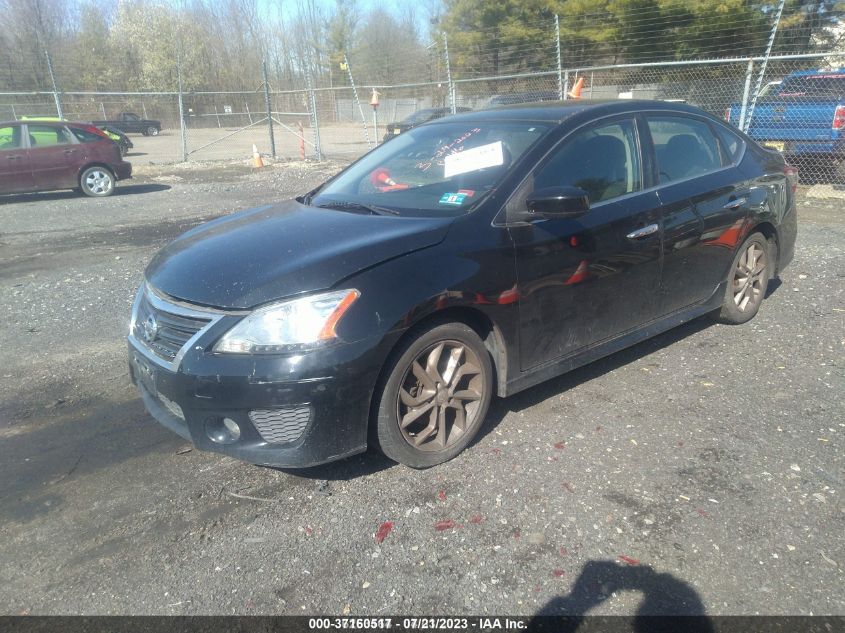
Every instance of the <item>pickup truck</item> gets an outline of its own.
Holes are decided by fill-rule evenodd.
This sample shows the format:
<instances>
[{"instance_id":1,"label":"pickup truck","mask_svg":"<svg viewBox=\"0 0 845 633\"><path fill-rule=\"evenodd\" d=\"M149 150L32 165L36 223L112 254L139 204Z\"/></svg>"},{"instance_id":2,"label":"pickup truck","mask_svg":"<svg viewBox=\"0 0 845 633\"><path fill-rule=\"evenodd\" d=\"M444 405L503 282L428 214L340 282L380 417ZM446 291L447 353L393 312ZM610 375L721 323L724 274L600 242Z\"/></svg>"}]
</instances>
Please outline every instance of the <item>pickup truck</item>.
<instances>
[{"instance_id":1,"label":"pickup truck","mask_svg":"<svg viewBox=\"0 0 845 633\"><path fill-rule=\"evenodd\" d=\"M831 71L814 70L794 72L786 76L780 84L772 83L768 91L759 97L755 106L748 131L748 135L763 145L782 152L790 162L817 165L826 169L838 166L845 157L845 68ZM725 119L738 127L741 104L733 104L725 111Z\"/></svg>"},{"instance_id":2,"label":"pickup truck","mask_svg":"<svg viewBox=\"0 0 845 633\"><path fill-rule=\"evenodd\" d=\"M128 112L121 112L116 119L112 120L98 121L93 121L93 125L100 127L107 127L115 129L125 133L140 133L146 136L155 136L159 134L161 130L161 122L157 120L144 119L134 113Z\"/></svg>"}]
</instances>

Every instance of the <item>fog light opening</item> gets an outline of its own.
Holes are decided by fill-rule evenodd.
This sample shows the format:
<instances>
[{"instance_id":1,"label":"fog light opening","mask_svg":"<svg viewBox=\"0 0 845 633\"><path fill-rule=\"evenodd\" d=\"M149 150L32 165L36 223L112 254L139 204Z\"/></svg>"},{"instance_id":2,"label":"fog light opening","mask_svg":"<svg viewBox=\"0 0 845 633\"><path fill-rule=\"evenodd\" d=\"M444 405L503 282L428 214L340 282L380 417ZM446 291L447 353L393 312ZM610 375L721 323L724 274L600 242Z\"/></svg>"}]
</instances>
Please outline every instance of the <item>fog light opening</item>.
<instances>
[{"instance_id":1,"label":"fog light opening","mask_svg":"<svg viewBox=\"0 0 845 633\"><path fill-rule=\"evenodd\" d=\"M231 444L237 441L241 435L241 430L237 422L230 418L210 417L205 420L205 428L207 436L214 442L220 444Z\"/></svg>"}]
</instances>

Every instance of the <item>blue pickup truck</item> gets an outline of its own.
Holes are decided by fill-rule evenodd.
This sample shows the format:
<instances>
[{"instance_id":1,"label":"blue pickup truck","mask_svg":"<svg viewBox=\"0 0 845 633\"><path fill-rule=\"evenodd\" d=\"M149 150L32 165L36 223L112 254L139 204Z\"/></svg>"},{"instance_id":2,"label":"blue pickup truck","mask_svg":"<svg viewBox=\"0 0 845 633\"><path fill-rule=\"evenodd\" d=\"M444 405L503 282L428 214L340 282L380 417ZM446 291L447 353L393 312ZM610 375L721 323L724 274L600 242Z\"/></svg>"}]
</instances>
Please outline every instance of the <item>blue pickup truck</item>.
<instances>
[{"instance_id":1,"label":"blue pickup truck","mask_svg":"<svg viewBox=\"0 0 845 633\"><path fill-rule=\"evenodd\" d=\"M779 85L774 85L766 94L759 97L751 119L748 134L763 145L781 152L794 164L816 164L827 169L834 167L845 159L845 69L826 71L814 70L794 72L786 76ZM739 127L741 104L733 104L725 111L725 120Z\"/></svg>"}]
</instances>

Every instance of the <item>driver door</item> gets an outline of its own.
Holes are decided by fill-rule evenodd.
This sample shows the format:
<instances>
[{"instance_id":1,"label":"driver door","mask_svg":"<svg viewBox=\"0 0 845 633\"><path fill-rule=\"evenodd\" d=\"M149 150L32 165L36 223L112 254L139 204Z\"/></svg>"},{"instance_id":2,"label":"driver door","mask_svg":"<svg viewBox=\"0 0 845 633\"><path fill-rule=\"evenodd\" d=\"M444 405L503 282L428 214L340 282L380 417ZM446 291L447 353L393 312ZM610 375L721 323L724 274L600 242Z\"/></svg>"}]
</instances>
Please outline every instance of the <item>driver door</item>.
<instances>
[{"instance_id":1,"label":"driver door","mask_svg":"<svg viewBox=\"0 0 845 633\"><path fill-rule=\"evenodd\" d=\"M542 189L555 186L577 186L588 193L591 209L577 218L544 219L521 225L511 225L510 230L515 245L517 274L520 293L520 356L522 371L569 356L629 331L659 316L659 293L662 225L660 202L654 190L644 191L644 171L636 119L623 117L599 122L570 134L544 159L518 191L509 206Z\"/></svg>"}]
</instances>

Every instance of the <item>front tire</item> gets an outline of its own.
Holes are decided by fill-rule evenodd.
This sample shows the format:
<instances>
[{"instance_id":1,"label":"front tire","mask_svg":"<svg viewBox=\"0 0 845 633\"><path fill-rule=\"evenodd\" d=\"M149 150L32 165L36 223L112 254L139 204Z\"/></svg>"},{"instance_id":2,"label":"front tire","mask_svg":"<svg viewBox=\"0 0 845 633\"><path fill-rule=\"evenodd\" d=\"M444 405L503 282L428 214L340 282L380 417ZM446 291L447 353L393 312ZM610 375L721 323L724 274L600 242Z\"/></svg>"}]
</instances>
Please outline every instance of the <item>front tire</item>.
<instances>
[{"instance_id":1,"label":"front tire","mask_svg":"<svg viewBox=\"0 0 845 633\"><path fill-rule=\"evenodd\" d=\"M758 312L766 293L771 272L770 251L768 242L763 234L755 233L748 237L738 251L733 261L729 275L724 301L719 316L723 322L733 324L742 324L753 318Z\"/></svg>"},{"instance_id":2,"label":"front tire","mask_svg":"<svg viewBox=\"0 0 845 633\"><path fill-rule=\"evenodd\" d=\"M490 355L477 333L463 323L445 323L423 332L398 350L381 386L374 423L376 440L382 452L389 458L413 468L426 468L448 461L465 449L477 434L486 416L492 396L493 370Z\"/></svg>"},{"instance_id":3,"label":"front tire","mask_svg":"<svg viewBox=\"0 0 845 633\"><path fill-rule=\"evenodd\" d=\"M157 136L159 133L159 129L153 126L149 126L146 130L146 135L151 136Z\"/></svg>"},{"instance_id":4,"label":"front tire","mask_svg":"<svg viewBox=\"0 0 845 633\"><path fill-rule=\"evenodd\" d=\"M79 182L81 190L85 195L93 197L106 197L114 194L115 184L115 179L112 173L108 169L98 166L93 166L84 170L80 176Z\"/></svg>"}]
</instances>

